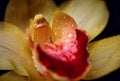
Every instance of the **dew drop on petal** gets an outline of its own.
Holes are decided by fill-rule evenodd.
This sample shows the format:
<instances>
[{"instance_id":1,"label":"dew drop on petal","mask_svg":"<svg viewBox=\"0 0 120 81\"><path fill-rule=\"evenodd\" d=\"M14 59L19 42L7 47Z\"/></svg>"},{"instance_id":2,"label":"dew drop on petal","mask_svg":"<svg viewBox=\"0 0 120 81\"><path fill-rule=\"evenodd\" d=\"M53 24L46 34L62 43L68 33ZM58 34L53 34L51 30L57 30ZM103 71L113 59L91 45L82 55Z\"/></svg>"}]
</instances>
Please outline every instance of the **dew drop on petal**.
<instances>
[{"instance_id":1,"label":"dew drop on petal","mask_svg":"<svg viewBox=\"0 0 120 81\"><path fill-rule=\"evenodd\" d=\"M69 32L68 37L70 37L71 39L72 35L71 32L70 34Z\"/></svg>"},{"instance_id":2,"label":"dew drop on petal","mask_svg":"<svg viewBox=\"0 0 120 81\"><path fill-rule=\"evenodd\" d=\"M67 25L67 22L63 23L66 25Z\"/></svg>"}]
</instances>

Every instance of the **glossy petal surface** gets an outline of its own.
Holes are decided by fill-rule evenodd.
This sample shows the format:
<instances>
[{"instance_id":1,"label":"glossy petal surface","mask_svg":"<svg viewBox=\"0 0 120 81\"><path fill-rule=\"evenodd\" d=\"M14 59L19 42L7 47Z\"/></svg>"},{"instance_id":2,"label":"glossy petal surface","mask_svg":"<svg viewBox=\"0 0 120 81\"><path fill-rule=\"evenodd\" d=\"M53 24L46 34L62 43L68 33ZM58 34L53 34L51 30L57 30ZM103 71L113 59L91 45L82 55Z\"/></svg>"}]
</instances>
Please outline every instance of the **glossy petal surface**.
<instances>
[{"instance_id":1,"label":"glossy petal surface","mask_svg":"<svg viewBox=\"0 0 120 81\"><path fill-rule=\"evenodd\" d=\"M51 27L49 25L44 19L44 17L40 15L34 18L34 19L27 31L29 39L29 40L33 54L33 58L37 68L39 72L43 74L44 76L51 77L55 79L62 80L76 80L81 78L86 72L88 68L89 64L87 58L88 60L88 55L89 55L86 48L88 42L88 38L84 32L78 29L77 30L77 26L74 20L68 15L62 12L58 11L54 14L54 18L53 16ZM44 29L46 30L41 30ZM43 34L43 38L42 36ZM44 22L41 22L42 21Z\"/></svg>"},{"instance_id":2,"label":"glossy petal surface","mask_svg":"<svg viewBox=\"0 0 120 81\"><path fill-rule=\"evenodd\" d=\"M91 40L95 38L96 36L102 32L106 25L109 17L109 13L105 3L104 0L71 0L67 1L61 5L60 9L68 14L75 19L76 23L77 23L78 27L79 28L85 31L89 37L89 40Z\"/></svg>"}]
</instances>

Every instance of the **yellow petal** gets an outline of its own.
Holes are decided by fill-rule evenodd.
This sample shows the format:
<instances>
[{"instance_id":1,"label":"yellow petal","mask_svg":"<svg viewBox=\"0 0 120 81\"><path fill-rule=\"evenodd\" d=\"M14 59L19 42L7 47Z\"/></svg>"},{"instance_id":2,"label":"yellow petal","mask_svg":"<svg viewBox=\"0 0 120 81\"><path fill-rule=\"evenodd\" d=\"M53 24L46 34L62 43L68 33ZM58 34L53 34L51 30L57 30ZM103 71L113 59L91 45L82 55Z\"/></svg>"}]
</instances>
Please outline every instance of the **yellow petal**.
<instances>
[{"instance_id":1,"label":"yellow petal","mask_svg":"<svg viewBox=\"0 0 120 81\"><path fill-rule=\"evenodd\" d=\"M27 77L23 76L21 76L12 71L9 72L1 76L0 77L0 81L28 81Z\"/></svg>"},{"instance_id":2,"label":"yellow petal","mask_svg":"<svg viewBox=\"0 0 120 81\"><path fill-rule=\"evenodd\" d=\"M60 8L62 10L72 16L75 20L80 29L84 30L85 32L86 30L87 36L88 34L90 40L94 39L97 35L101 33L101 32L105 27L107 23L109 15L109 13L106 7L104 0L70 0L67 2L62 4Z\"/></svg>"},{"instance_id":3,"label":"yellow petal","mask_svg":"<svg viewBox=\"0 0 120 81\"><path fill-rule=\"evenodd\" d=\"M10 0L10 1L7 7L5 17L5 21L9 22L18 26L22 29L25 30L27 26L28 28L29 24L29 19L34 17L34 15L40 13L45 15L46 19L50 21L51 17L51 16L55 10L56 9L56 5L54 4L52 0L18 0L20 1L16 0Z\"/></svg>"},{"instance_id":4,"label":"yellow petal","mask_svg":"<svg viewBox=\"0 0 120 81\"><path fill-rule=\"evenodd\" d=\"M89 49L88 49L90 54L91 68L89 72L87 74L85 78L85 79L89 80L99 78L110 73L111 72L115 71L116 69L120 68L120 35L116 36L115 36L107 38L94 42L90 44L89 45Z\"/></svg>"},{"instance_id":5,"label":"yellow petal","mask_svg":"<svg viewBox=\"0 0 120 81\"><path fill-rule=\"evenodd\" d=\"M19 29L15 26L7 23L0 23L0 70L11 70L15 71L15 73L19 74L17 75L27 76L30 81L38 81L46 79L42 77L36 70L34 66L33 60L32 59L32 55L30 50L28 44L26 37L26 35Z\"/></svg>"}]
</instances>

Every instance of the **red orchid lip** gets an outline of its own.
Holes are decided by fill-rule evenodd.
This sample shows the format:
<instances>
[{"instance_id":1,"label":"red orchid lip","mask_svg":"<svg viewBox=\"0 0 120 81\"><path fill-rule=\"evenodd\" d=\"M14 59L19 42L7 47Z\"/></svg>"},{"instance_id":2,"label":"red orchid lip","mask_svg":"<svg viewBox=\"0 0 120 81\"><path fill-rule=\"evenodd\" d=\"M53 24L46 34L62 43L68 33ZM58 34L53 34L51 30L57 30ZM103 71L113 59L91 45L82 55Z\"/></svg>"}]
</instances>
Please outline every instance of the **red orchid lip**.
<instances>
[{"instance_id":1,"label":"red orchid lip","mask_svg":"<svg viewBox=\"0 0 120 81\"><path fill-rule=\"evenodd\" d=\"M89 64L88 63L86 59L87 57L88 59L88 55L89 55L86 49L80 49L86 46L84 42L84 44L85 46L81 47L80 48L79 44L77 44L78 50L72 57L72 54L70 59L70 56L66 56L65 53L62 53L63 56L60 57L59 54L57 57L57 55L53 57L44 52L39 46L36 47L38 55L39 56L38 59L45 67L53 72L54 72L60 76L64 76L70 78L70 79L74 79L74 78L82 76L82 75L87 68ZM87 44L87 40L84 40L87 38L85 36L83 40L84 41L86 41ZM77 30L77 33L80 34L80 32L81 31ZM80 38L82 37L78 36L78 40L80 40ZM64 61L61 59L63 58L67 59ZM74 57L74 58L72 61L71 58L72 58ZM46 59L47 57L47 61ZM52 48L51 49L52 51ZM83 57L85 58L82 58Z\"/></svg>"},{"instance_id":2,"label":"red orchid lip","mask_svg":"<svg viewBox=\"0 0 120 81\"><path fill-rule=\"evenodd\" d=\"M65 78L73 80L80 79L86 72L89 66L88 59L89 54L87 51L86 46L87 48L88 39L87 35L82 31L78 29L77 29L75 21L69 16L66 14L62 12L58 11L59 12L56 12L53 18L52 29L50 29L50 27L46 20L42 21L44 22L36 22L39 20L41 21L43 20L43 17L37 18L38 20L34 20L33 21L31 27L33 28L29 28L28 31L28 35L31 46L31 47L33 54L33 59L38 70L41 74L42 73L45 77L46 75L55 79L56 79L54 75L53 74L58 75L56 76L60 78L59 79L64 77ZM36 27L40 25L41 26L40 28L38 27ZM41 37L43 38L41 40L40 36ZM55 34L56 32L57 34L57 35ZM43 34L44 37L42 37ZM53 41L50 40L53 39ZM67 41L67 42L65 41L66 39ZM72 27L71 25L72 22ZM57 23L56 21L57 19ZM41 25L39 24L43 24Z\"/></svg>"}]
</instances>

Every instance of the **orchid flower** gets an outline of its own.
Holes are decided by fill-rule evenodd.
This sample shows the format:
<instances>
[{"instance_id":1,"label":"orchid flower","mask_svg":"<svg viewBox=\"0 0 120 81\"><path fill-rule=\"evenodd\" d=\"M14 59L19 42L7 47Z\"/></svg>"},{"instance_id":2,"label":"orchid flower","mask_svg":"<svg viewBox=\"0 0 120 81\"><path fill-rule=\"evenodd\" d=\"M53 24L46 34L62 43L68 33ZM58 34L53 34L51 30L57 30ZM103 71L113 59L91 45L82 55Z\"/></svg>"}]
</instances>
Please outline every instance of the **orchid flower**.
<instances>
[{"instance_id":1,"label":"orchid flower","mask_svg":"<svg viewBox=\"0 0 120 81\"><path fill-rule=\"evenodd\" d=\"M14 0L10 0L10 1L7 7L5 17L5 21L0 23L0 70L9 70L9 71L0 76L0 81L48 81L59 80L66 81L83 80L81 79L87 80L91 80L99 78L108 74L114 71L120 67L119 60L120 62L120 35L115 36L106 38L96 41L90 42L102 32L106 25L108 21L109 16L109 12L104 1L105 0L71 0L63 2L59 7L51 0L19 0L21 1Z\"/></svg>"}]
</instances>

